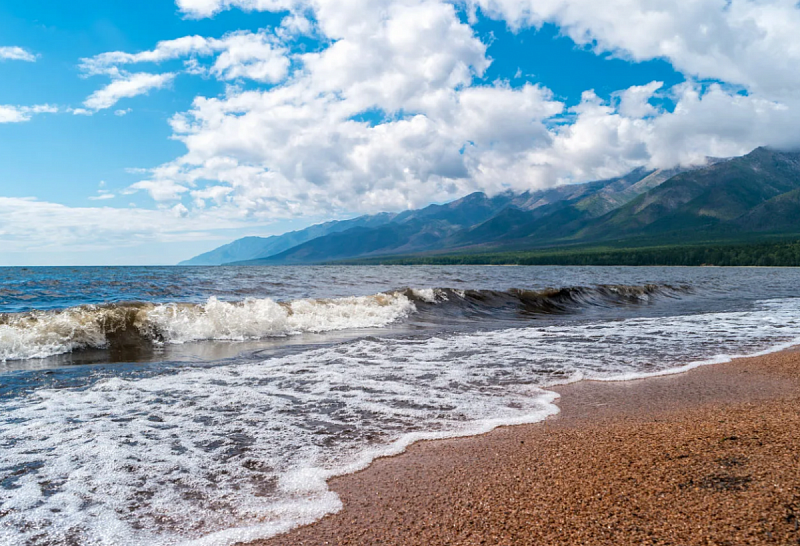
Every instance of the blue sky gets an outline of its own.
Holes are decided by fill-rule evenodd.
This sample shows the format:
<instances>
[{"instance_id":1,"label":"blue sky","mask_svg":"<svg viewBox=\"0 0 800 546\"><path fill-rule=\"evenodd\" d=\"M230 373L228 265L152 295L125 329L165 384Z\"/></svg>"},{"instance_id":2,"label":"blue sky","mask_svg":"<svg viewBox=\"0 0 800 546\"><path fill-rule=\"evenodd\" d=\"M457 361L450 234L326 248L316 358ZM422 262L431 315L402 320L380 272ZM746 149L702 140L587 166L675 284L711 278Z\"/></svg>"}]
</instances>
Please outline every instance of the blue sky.
<instances>
[{"instance_id":1,"label":"blue sky","mask_svg":"<svg viewBox=\"0 0 800 546\"><path fill-rule=\"evenodd\" d=\"M135 109L135 115L117 117L112 109L90 117L65 115L44 116L32 123L0 125L0 159L3 165L2 189L5 196L36 196L75 206L86 205L88 197L96 193L100 181L105 180L109 189L125 187L137 181L137 175L126 173L126 168L152 167L168 161L183 152L181 144L169 139L171 132L166 120L175 113L188 109L196 95L214 96L224 91L224 84L199 78L179 78L171 88L119 102L119 109ZM150 49L157 41L196 34L218 37L233 29L257 30L280 23L280 16L269 13L246 13L236 10L223 13L213 19L188 20L180 15L175 5L169 1L145 0L136 3L97 1L64 2L37 0L22 2L0 2L0 35L5 43L18 45L40 56L36 63L5 62L1 65L0 104L52 103L64 107L77 107L102 84L99 77L81 77L78 60L108 51L139 51ZM151 204L139 195L128 198L142 207Z\"/></svg>"},{"instance_id":2,"label":"blue sky","mask_svg":"<svg viewBox=\"0 0 800 546\"><path fill-rule=\"evenodd\" d=\"M473 191L518 191L613 176L644 164L655 168L698 162L708 155L736 155L760 145L796 146L797 75L788 73L798 44L790 23L800 18L794 2L696 0L683 9L636 0L614 0L620 15L613 18L586 0L445 2L436 0L223 0L144 0L140 2L0 1L0 265L171 264L244 235L269 235L327 220L446 201Z\"/></svg>"}]
</instances>

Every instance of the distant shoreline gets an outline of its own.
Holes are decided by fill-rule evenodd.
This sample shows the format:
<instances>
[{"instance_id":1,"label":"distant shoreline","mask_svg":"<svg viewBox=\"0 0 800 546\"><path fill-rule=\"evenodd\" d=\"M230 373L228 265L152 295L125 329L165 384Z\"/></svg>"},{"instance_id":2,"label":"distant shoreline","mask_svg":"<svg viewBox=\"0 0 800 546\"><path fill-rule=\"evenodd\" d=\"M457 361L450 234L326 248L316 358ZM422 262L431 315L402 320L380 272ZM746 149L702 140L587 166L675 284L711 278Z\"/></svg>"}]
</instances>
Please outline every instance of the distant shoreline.
<instances>
[{"instance_id":1,"label":"distant shoreline","mask_svg":"<svg viewBox=\"0 0 800 546\"><path fill-rule=\"evenodd\" d=\"M331 488L341 496L345 509L314 524L252 545L325 544L557 544L700 543L727 540L737 544L796 543L800 535L800 469L795 462L800 440L800 352L796 349L698 368L683 374L612 383L586 381L559 387L561 414L542 423L501 428L483 436L419 443L400 456L377 460L365 471L331 480Z\"/></svg>"},{"instance_id":2,"label":"distant shoreline","mask_svg":"<svg viewBox=\"0 0 800 546\"><path fill-rule=\"evenodd\" d=\"M432 255L391 256L327 262L338 265L528 265L557 266L648 266L667 267L671 266L698 267L706 266L727 267L800 267L800 239L778 242L720 243L627 247L620 248L604 246L557 250L553 249L523 250L518 251Z\"/></svg>"}]
</instances>

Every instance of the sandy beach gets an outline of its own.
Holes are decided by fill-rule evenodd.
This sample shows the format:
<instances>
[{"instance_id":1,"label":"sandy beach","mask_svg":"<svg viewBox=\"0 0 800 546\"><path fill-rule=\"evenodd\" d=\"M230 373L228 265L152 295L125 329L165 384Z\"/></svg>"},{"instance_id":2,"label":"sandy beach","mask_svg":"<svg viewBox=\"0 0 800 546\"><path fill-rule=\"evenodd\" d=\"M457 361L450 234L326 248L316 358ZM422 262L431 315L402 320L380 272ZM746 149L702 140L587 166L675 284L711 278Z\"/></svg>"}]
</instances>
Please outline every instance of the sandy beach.
<instances>
[{"instance_id":1,"label":"sandy beach","mask_svg":"<svg viewBox=\"0 0 800 546\"><path fill-rule=\"evenodd\" d=\"M329 486L341 496L345 509L318 522L254 545L479 545L628 544L681 545L800 544L800 351L789 351L705 367L677 375L617 383L583 382L554 389L561 394L559 415L539 424L501 428L482 436L415 444L403 455L378 460L362 472L334 479Z\"/></svg>"}]
</instances>

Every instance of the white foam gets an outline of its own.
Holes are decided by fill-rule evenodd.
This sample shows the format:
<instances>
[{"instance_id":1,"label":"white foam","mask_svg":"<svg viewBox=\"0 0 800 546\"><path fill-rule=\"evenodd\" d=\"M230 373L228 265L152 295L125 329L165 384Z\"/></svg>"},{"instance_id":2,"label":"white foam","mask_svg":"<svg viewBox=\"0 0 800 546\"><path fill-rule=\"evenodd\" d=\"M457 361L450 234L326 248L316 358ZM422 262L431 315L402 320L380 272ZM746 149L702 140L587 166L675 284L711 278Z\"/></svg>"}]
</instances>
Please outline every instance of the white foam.
<instances>
[{"instance_id":1,"label":"white foam","mask_svg":"<svg viewBox=\"0 0 800 546\"><path fill-rule=\"evenodd\" d=\"M284 304L268 299L247 299L241 302L224 302L212 297L203 305L179 304L99 307L87 306L58 311L44 311L8 316L6 324L0 324L0 361L42 358L86 348L106 348L109 344L109 333L132 327L146 340L178 344L206 340L244 341L300 334L383 327L416 311L414 305L402 292L368 296L313 300L297 300Z\"/></svg>"},{"instance_id":2,"label":"white foam","mask_svg":"<svg viewBox=\"0 0 800 546\"><path fill-rule=\"evenodd\" d=\"M321 332L338 330L383 327L414 312L416 306L402 293L389 293L363 297L354 297L324 300L295 300L290 305L291 313L288 320L292 332Z\"/></svg>"},{"instance_id":3,"label":"white foam","mask_svg":"<svg viewBox=\"0 0 800 546\"><path fill-rule=\"evenodd\" d=\"M12 318L6 323L0 325L0 361L36 358L42 358L86 347L103 347L106 342L106 333L101 322L78 309L57 313L39 312L22 315Z\"/></svg>"},{"instance_id":4,"label":"white foam","mask_svg":"<svg viewBox=\"0 0 800 546\"><path fill-rule=\"evenodd\" d=\"M448 299L446 294L443 290L431 288L425 289L412 289L411 292L416 298L427 303L439 303Z\"/></svg>"},{"instance_id":5,"label":"white foam","mask_svg":"<svg viewBox=\"0 0 800 546\"><path fill-rule=\"evenodd\" d=\"M403 317L414 311L414 304L401 293L393 293L359 297L354 297L324 300L298 300L282 305L270 299L249 299L236 303L223 302L211 297L203 306L172 305L160 305L147 312L147 322L166 341L172 343L206 340L230 340L241 341L311 332L315 333L351 329L382 327Z\"/></svg>"},{"instance_id":6,"label":"white foam","mask_svg":"<svg viewBox=\"0 0 800 546\"><path fill-rule=\"evenodd\" d=\"M340 509L341 503L325 484L331 476L363 469L376 457L400 453L414 441L483 433L497 426L539 421L556 412L555 395L541 388L582 378L615 380L668 373L727 358L720 351L743 355L775 350L800 341L800 299L764 303L751 312L591 322L409 339L365 339L255 363L244 363L174 370L160 376L112 378L78 388L40 389L20 398L0 400L0 468L16 488L0 488L0 510L9 511L0 530L0 543L23 544L42 532L39 543L119 544L164 546L178 544L220 546L271 536Z\"/></svg>"},{"instance_id":7,"label":"white foam","mask_svg":"<svg viewBox=\"0 0 800 546\"><path fill-rule=\"evenodd\" d=\"M705 366L728 363L738 359L764 356L786 350L796 346L800 345L800 335L789 341L772 346L764 350L751 353L720 354L708 359L694 361L684 365L653 372L631 372L610 376L591 377L592 380L608 382L620 382L658 377L684 373Z\"/></svg>"}]
</instances>

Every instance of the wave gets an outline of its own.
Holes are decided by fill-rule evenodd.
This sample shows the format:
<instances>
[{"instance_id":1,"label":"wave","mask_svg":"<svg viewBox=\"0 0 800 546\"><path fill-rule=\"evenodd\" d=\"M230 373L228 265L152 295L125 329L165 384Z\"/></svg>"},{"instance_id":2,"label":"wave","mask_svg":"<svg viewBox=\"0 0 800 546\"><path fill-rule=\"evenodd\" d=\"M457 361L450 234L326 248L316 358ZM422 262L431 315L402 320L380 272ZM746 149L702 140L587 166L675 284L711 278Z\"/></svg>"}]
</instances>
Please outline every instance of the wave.
<instances>
[{"instance_id":1,"label":"wave","mask_svg":"<svg viewBox=\"0 0 800 546\"><path fill-rule=\"evenodd\" d=\"M511 289L507 291L484 290L430 289L408 289L403 292L411 301L423 304L446 304L450 306L482 312L491 312L500 309L507 309L530 314L565 314L577 312L588 307L611 307L649 303L660 297L677 298L694 292L690 285L646 284L644 285L603 285L566 287L541 290Z\"/></svg>"},{"instance_id":2,"label":"wave","mask_svg":"<svg viewBox=\"0 0 800 546\"><path fill-rule=\"evenodd\" d=\"M414 311L414 304L400 292L370 296L333 299L299 300L283 303L268 299L249 299L239 302L225 302L213 297L203 304L173 303L169 304L133 303L82 306L55 311L36 311L25 313L0 315L0 361L42 358L84 349L105 349L169 343L177 344L205 340L246 341L308 333L317 333L349 329L383 327Z\"/></svg>"},{"instance_id":3,"label":"wave","mask_svg":"<svg viewBox=\"0 0 800 546\"><path fill-rule=\"evenodd\" d=\"M689 286L653 285L630 286L622 285L600 285L587 287L570 287L537 291L517 289L506 291L478 290L460 290L447 288L407 289L365 296L330 299L304 299L287 302L250 298L237 302L224 302L213 297L203 304L179 303L160 304L139 302L81 306L65 309L0 315L0 361L36 359L87 349L121 349L146 345L175 344L207 340L234 341L257 340L301 334L384 327L419 311L428 311L443 318L453 314L470 317L508 312L515 314L563 314L577 312L589 306L614 306L646 303L659 296L677 297L690 291Z\"/></svg>"}]
</instances>

